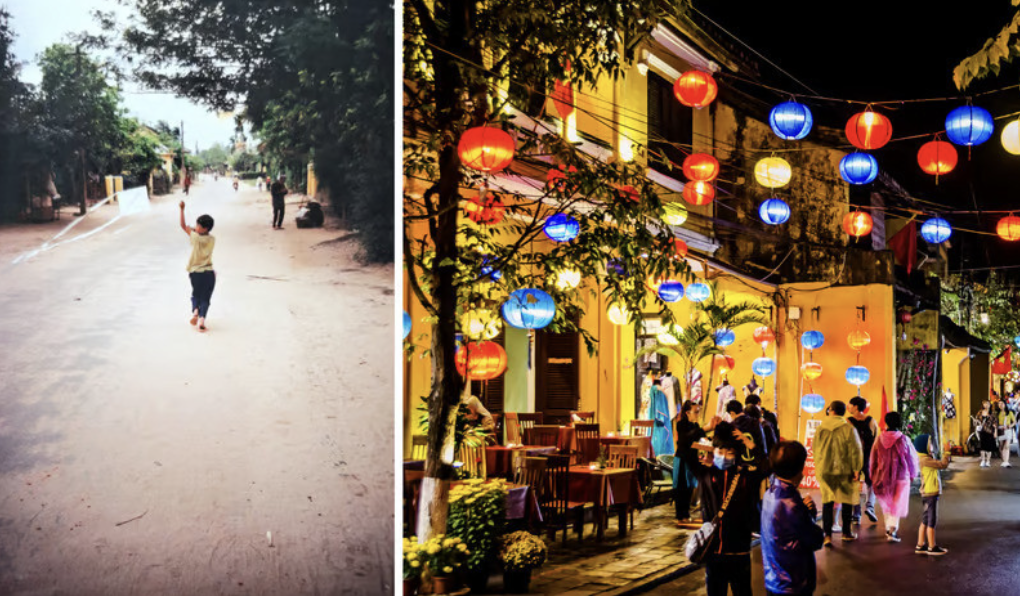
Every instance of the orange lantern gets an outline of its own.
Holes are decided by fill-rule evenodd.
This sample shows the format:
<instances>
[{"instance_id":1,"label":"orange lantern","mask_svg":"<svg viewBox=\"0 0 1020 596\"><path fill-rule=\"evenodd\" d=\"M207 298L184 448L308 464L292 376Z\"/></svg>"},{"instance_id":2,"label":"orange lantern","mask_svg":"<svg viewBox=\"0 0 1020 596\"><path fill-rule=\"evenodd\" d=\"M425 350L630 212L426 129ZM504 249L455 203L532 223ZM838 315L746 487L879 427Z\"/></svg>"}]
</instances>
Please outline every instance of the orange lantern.
<instances>
[{"instance_id":1,"label":"orange lantern","mask_svg":"<svg viewBox=\"0 0 1020 596\"><path fill-rule=\"evenodd\" d=\"M937 176L946 174L952 171L956 166L958 162L958 155L956 150L951 143L936 139L922 145L918 152L917 158L920 167L925 173Z\"/></svg>"},{"instance_id":2,"label":"orange lantern","mask_svg":"<svg viewBox=\"0 0 1020 596\"><path fill-rule=\"evenodd\" d=\"M493 194L489 193L484 200L479 195L468 200L464 207L464 211L469 219L478 224L487 225L493 225L499 223L504 219L505 211L505 206L499 198Z\"/></svg>"},{"instance_id":3,"label":"orange lantern","mask_svg":"<svg viewBox=\"0 0 1020 596\"><path fill-rule=\"evenodd\" d=\"M1003 239L1009 241L1013 241L1020 240L1020 218L1011 214L999 220L996 227L997 234Z\"/></svg>"},{"instance_id":4,"label":"orange lantern","mask_svg":"<svg viewBox=\"0 0 1020 596\"><path fill-rule=\"evenodd\" d=\"M672 241L672 258L677 259L682 259L686 257L688 253L688 247L685 241L677 238Z\"/></svg>"},{"instance_id":5,"label":"orange lantern","mask_svg":"<svg viewBox=\"0 0 1020 596\"><path fill-rule=\"evenodd\" d=\"M870 336L865 330L856 329L848 335L848 343L853 350L858 351L872 342Z\"/></svg>"},{"instance_id":6,"label":"orange lantern","mask_svg":"<svg viewBox=\"0 0 1020 596\"><path fill-rule=\"evenodd\" d=\"M548 171L547 176L546 189L555 190L562 192L567 192L569 186L567 180L568 175L578 172L575 166L571 166L565 169L562 165L557 168L552 168Z\"/></svg>"},{"instance_id":7,"label":"orange lantern","mask_svg":"<svg viewBox=\"0 0 1020 596\"><path fill-rule=\"evenodd\" d=\"M870 108L851 117L846 126L846 135L851 144L860 149L871 150L881 148L891 139L892 133L891 123L887 117L873 111Z\"/></svg>"},{"instance_id":8,"label":"orange lantern","mask_svg":"<svg viewBox=\"0 0 1020 596\"><path fill-rule=\"evenodd\" d=\"M692 181L700 181L711 182L717 178L720 170L720 165L716 158L708 154L702 153L696 153L690 155L684 160L682 169L685 176Z\"/></svg>"},{"instance_id":9,"label":"orange lantern","mask_svg":"<svg viewBox=\"0 0 1020 596\"><path fill-rule=\"evenodd\" d=\"M724 354L718 354L714 356L713 362L713 366L716 371L725 376L727 374L735 368L735 359L731 356Z\"/></svg>"},{"instance_id":10,"label":"orange lantern","mask_svg":"<svg viewBox=\"0 0 1020 596\"><path fill-rule=\"evenodd\" d=\"M483 341L479 342L469 342L457 350L455 357L455 365L459 373L469 380L490 380L498 377L506 370L507 362L507 355L501 345L491 341Z\"/></svg>"},{"instance_id":11,"label":"orange lantern","mask_svg":"<svg viewBox=\"0 0 1020 596\"><path fill-rule=\"evenodd\" d=\"M498 128L486 126L481 126L468 129L463 134L458 145L458 153L462 163L466 166L479 171L488 172L500 171L508 166L513 160L515 149L515 143L513 138L509 133Z\"/></svg>"},{"instance_id":12,"label":"orange lantern","mask_svg":"<svg viewBox=\"0 0 1020 596\"><path fill-rule=\"evenodd\" d=\"M813 362L808 362L802 365L801 370L802 376L804 380L811 381L818 379L822 375L823 369L820 364Z\"/></svg>"},{"instance_id":13,"label":"orange lantern","mask_svg":"<svg viewBox=\"0 0 1020 596\"><path fill-rule=\"evenodd\" d=\"M687 107L700 108L705 107L717 97L718 87L713 77L709 73L695 70L683 73L676 81L674 85L674 93L679 102Z\"/></svg>"},{"instance_id":14,"label":"orange lantern","mask_svg":"<svg viewBox=\"0 0 1020 596\"><path fill-rule=\"evenodd\" d=\"M716 192L714 186L708 182L700 181L693 181L687 183L684 188L682 195L685 200L690 204L697 206L701 206L709 204L714 200Z\"/></svg>"},{"instance_id":15,"label":"orange lantern","mask_svg":"<svg viewBox=\"0 0 1020 596\"><path fill-rule=\"evenodd\" d=\"M847 214L844 218L842 224L844 231L851 236L859 238L870 233L873 227L873 220L869 213L859 211L855 211Z\"/></svg>"},{"instance_id":16,"label":"orange lantern","mask_svg":"<svg viewBox=\"0 0 1020 596\"><path fill-rule=\"evenodd\" d=\"M762 344L764 350L765 345L775 340L774 332L767 326L756 327L753 333L753 340L757 343Z\"/></svg>"}]
</instances>

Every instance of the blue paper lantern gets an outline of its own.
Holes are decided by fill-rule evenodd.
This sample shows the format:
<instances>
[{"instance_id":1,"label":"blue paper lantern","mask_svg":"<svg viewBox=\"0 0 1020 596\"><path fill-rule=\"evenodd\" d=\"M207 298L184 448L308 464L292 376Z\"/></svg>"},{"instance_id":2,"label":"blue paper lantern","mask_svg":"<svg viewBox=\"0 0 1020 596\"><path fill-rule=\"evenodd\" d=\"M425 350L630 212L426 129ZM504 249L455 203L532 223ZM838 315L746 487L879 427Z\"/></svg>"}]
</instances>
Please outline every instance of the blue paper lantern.
<instances>
[{"instance_id":1,"label":"blue paper lantern","mask_svg":"<svg viewBox=\"0 0 1020 596\"><path fill-rule=\"evenodd\" d=\"M807 394L801 397L801 408L808 413L813 414L820 412L825 408L825 401L824 397L818 394Z\"/></svg>"},{"instance_id":2,"label":"blue paper lantern","mask_svg":"<svg viewBox=\"0 0 1020 596\"><path fill-rule=\"evenodd\" d=\"M950 141L958 145L971 146L978 145L990 139L994 131L994 122L990 113L983 108L972 106L960 106L949 113L945 122L947 136Z\"/></svg>"},{"instance_id":3,"label":"blue paper lantern","mask_svg":"<svg viewBox=\"0 0 1020 596\"><path fill-rule=\"evenodd\" d=\"M410 333L412 329L412 320L409 314L405 310L403 313L403 338L406 339Z\"/></svg>"},{"instance_id":4,"label":"blue paper lantern","mask_svg":"<svg viewBox=\"0 0 1020 596\"><path fill-rule=\"evenodd\" d=\"M803 347L809 350L819 349L824 343L824 336L821 332L814 330L810 330L803 333L801 337L801 343Z\"/></svg>"},{"instance_id":5,"label":"blue paper lantern","mask_svg":"<svg viewBox=\"0 0 1020 596\"><path fill-rule=\"evenodd\" d=\"M673 280L666 280L660 284L657 292L659 297L664 301L672 303L678 301L684 297L684 286L680 282Z\"/></svg>"},{"instance_id":6,"label":"blue paper lantern","mask_svg":"<svg viewBox=\"0 0 1020 596\"><path fill-rule=\"evenodd\" d=\"M1016 347L1020 348L1020 335L1019 335L1014 338L1014 343L1018 346Z\"/></svg>"},{"instance_id":7,"label":"blue paper lantern","mask_svg":"<svg viewBox=\"0 0 1020 596\"><path fill-rule=\"evenodd\" d=\"M620 277L628 277L628 275L622 261L615 259L611 259L606 264L606 268L607 272L611 272Z\"/></svg>"},{"instance_id":8,"label":"blue paper lantern","mask_svg":"<svg viewBox=\"0 0 1020 596\"><path fill-rule=\"evenodd\" d=\"M564 213L558 213L548 218L544 225L543 230L547 237L556 242L568 242L578 237L580 229L580 223L575 219Z\"/></svg>"},{"instance_id":9,"label":"blue paper lantern","mask_svg":"<svg viewBox=\"0 0 1020 596\"><path fill-rule=\"evenodd\" d=\"M698 282L690 285L687 289L687 295L689 300L696 303L700 303L708 299L711 294L711 288L706 284Z\"/></svg>"},{"instance_id":10,"label":"blue paper lantern","mask_svg":"<svg viewBox=\"0 0 1020 596\"><path fill-rule=\"evenodd\" d=\"M870 371L865 367L857 365L859 366L852 366L847 369L845 377L847 381L851 384L859 387L864 384L870 379Z\"/></svg>"},{"instance_id":11,"label":"blue paper lantern","mask_svg":"<svg viewBox=\"0 0 1020 596\"><path fill-rule=\"evenodd\" d=\"M755 359L752 363L752 369L753 373L759 376L766 377L770 376L776 371L776 362L772 358L764 357Z\"/></svg>"},{"instance_id":12,"label":"blue paper lantern","mask_svg":"<svg viewBox=\"0 0 1020 596\"><path fill-rule=\"evenodd\" d=\"M867 184L875 180L878 174L878 163L875 157L866 153L855 152L847 155L840 162L839 168L842 179L851 184L860 185Z\"/></svg>"},{"instance_id":13,"label":"blue paper lantern","mask_svg":"<svg viewBox=\"0 0 1020 596\"><path fill-rule=\"evenodd\" d=\"M483 259L480 271L482 278L488 278L492 281L498 281L502 276L501 272L489 264L492 260L490 257L483 257Z\"/></svg>"},{"instance_id":14,"label":"blue paper lantern","mask_svg":"<svg viewBox=\"0 0 1020 596\"><path fill-rule=\"evenodd\" d=\"M928 242L934 244L938 244L948 239L952 233L952 228L948 221L938 217L935 217L924 222L921 227L921 236Z\"/></svg>"},{"instance_id":15,"label":"blue paper lantern","mask_svg":"<svg viewBox=\"0 0 1020 596\"><path fill-rule=\"evenodd\" d=\"M513 327L523 329L541 329L550 324L556 315L556 307L554 299L548 294L541 290L529 288L517 290L511 293L506 302L502 305L501 310L504 320Z\"/></svg>"},{"instance_id":16,"label":"blue paper lantern","mask_svg":"<svg viewBox=\"0 0 1020 596\"><path fill-rule=\"evenodd\" d=\"M785 140L800 140L808 135L813 125L813 115L808 107L795 101L789 101L776 105L771 111L769 117L769 124L775 134Z\"/></svg>"},{"instance_id":17,"label":"blue paper lantern","mask_svg":"<svg viewBox=\"0 0 1020 596\"><path fill-rule=\"evenodd\" d=\"M770 198L763 202L759 208L759 216L764 223L772 225L778 225L784 223L789 219L791 212L789 205L781 199L777 198Z\"/></svg>"},{"instance_id":18,"label":"blue paper lantern","mask_svg":"<svg viewBox=\"0 0 1020 596\"><path fill-rule=\"evenodd\" d=\"M726 347L733 344L736 338L734 331L727 329L718 329L713 334L715 345L718 347Z\"/></svg>"}]
</instances>

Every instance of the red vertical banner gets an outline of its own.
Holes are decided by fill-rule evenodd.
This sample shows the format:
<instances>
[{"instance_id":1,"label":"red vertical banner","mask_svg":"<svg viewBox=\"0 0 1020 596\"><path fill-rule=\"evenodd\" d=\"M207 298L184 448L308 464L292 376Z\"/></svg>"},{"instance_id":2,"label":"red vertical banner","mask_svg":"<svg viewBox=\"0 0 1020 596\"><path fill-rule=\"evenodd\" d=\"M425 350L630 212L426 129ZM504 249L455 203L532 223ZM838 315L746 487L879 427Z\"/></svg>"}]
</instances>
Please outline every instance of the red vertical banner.
<instances>
[{"instance_id":1,"label":"red vertical banner","mask_svg":"<svg viewBox=\"0 0 1020 596\"><path fill-rule=\"evenodd\" d=\"M813 440L817 429L821 424L821 420L810 419L806 422L805 445L807 452L807 459L805 465L803 478L800 484L800 488L811 489L820 489L817 479L815 469L815 464L813 452Z\"/></svg>"}]
</instances>

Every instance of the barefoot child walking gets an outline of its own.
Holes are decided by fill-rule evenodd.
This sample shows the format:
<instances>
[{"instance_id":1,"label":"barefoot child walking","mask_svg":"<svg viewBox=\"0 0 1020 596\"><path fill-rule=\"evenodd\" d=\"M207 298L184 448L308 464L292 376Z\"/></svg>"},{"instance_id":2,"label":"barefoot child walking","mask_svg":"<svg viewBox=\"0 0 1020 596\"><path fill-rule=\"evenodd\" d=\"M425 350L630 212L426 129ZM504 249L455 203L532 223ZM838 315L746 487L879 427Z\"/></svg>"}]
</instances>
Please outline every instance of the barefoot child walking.
<instances>
[{"instance_id":1,"label":"barefoot child walking","mask_svg":"<svg viewBox=\"0 0 1020 596\"><path fill-rule=\"evenodd\" d=\"M191 299L192 311L191 325L198 325L198 329L202 332L206 331L205 321L215 283L215 274L212 263L212 254L215 244L215 238L209 234L214 225L214 221L212 217L206 214L197 217L195 228L191 228L185 224L185 202L180 201L180 227L189 235L191 246L191 253L187 267L192 287L192 295Z\"/></svg>"}]
</instances>

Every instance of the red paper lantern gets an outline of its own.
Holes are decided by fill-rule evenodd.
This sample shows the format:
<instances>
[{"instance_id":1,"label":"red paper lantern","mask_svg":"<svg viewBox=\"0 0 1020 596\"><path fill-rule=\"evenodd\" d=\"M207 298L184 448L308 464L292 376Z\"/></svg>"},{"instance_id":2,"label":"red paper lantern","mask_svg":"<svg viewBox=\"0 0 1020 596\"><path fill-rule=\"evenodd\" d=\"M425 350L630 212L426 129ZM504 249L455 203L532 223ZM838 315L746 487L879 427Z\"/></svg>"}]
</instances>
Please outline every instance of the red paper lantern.
<instances>
[{"instance_id":1,"label":"red paper lantern","mask_svg":"<svg viewBox=\"0 0 1020 596\"><path fill-rule=\"evenodd\" d=\"M753 339L756 343L765 344L775 341L775 336L773 330L766 326L756 327L753 333Z\"/></svg>"},{"instance_id":2,"label":"red paper lantern","mask_svg":"<svg viewBox=\"0 0 1020 596\"><path fill-rule=\"evenodd\" d=\"M617 196L622 200L637 203L640 198L640 194L638 190L632 186L628 185L623 185L619 186L616 186Z\"/></svg>"},{"instance_id":3,"label":"red paper lantern","mask_svg":"<svg viewBox=\"0 0 1020 596\"><path fill-rule=\"evenodd\" d=\"M567 192L572 185L568 184L568 175L577 173L577 167L571 166L565 169L562 165L557 168L551 168L547 174L547 181L546 185L547 189L556 190L560 192Z\"/></svg>"},{"instance_id":4,"label":"red paper lantern","mask_svg":"<svg viewBox=\"0 0 1020 596\"><path fill-rule=\"evenodd\" d=\"M507 362L507 355L501 345L491 341L483 341L479 342L470 342L458 349L455 356L455 365L459 373L469 380L490 380L499 376L506 370Z\"/></svg>"},{"instance_id":5,"label":"red paper lantern","mask_svg":"<svg viewBox=\"0 0 1020 596\"><path fill-rule=\"evenodd\" d=\"M468 129L463 134L458 145L458 153L462 163L466 166L479 171L488 172L500 171L508 166L513 160L515 149L515 143L513 137L505 131L494 127L482 126Z\"/></svg>"},{"instance_id":6,"label":"red paper lantern","mask_svg":"<svg viewBox=\"0 0 1020 596\"><path fill-rule=\"evenodd\" d=\"M859 238L870 233L873 227L873 220L869 213L859 211L855 211L847 214L843 219L842 226L848 235Z\"/></svg>"},{"instance_id":7,"label":"red paper lantern","mask_svg":"<svg viewBox=\"0 0 1020 596\"><path fill-rule=\"evenodd\" d=\"M996 227L997 234L1003 239L1007 241L1013 241L1020 240L1020 218L1011 214L999 220Z\"/></svg>"},{"instance_id":8,"label":"red paper lantern","mask_svg":"<svg viewBox=\"0 0 1020 596\"><path fill-rule=\"evenodd\" d=\"M686 183L682 195L685 200L690 204L697 206L707 205L713 201L716 193L715 188L711 183L703 181L694 181Z\"/></svg>"},{"instance_id":9,"label":"red paper lantern","mask_svg":"<svg viewBox=\"0 0 1020 596\"><path fill-rule=\"evenodd\" d=\"M502 221L505 215L505 206L501 200L490 192L485 199L479 196L474 197L468 200L464 207L464 211L469 219L478 224L487 225L494 225Z\"/></svg>"},{"instance_id":10,"label":"red paper lantern","mask_svg":"<svg viewBox=\"0 0 1020 596\"><path fill-rule=\"evenodd\" d=\"M918 164L925 173L937 176L946 174L952 171L956 166L958 162L958 155L956 150L952 144L941 140L933 140L922 145L918 152Z\"/></svg>"},{"instance_id":11,"label":"red paper lantern","mask_svg":"<svg viewBox=\"0 0 1020 596\"><path fill-rule=\"evenodd\" d=\"M672 258L677 259L682 259L686 257L688 253L688 247L685 241L677 238L672 241L672 246L671 250L672 254Z\"/></svg>"},{"instance_id":12,"label":"red paper lantern","mask_svg":"<svg viewBox=\"0 0 1020 596\"><path fill-rule=\"evenodd\" d=\"M683 73L676 81L674 85L674 93L679 102L687 107L700 108L708 105L717 97L718 87L714 79L709 73L695 70Z\"/></svg>"},{"instance_id":13,"label":"red paper lantern","mask_svg":"<svg viewBox=\"0 0 1020 596\"><path fill-rule=\"evenodd\" d=\"M912 320L912 314L908 311L904 310L899 312L899 317L901 324L909 324Z\"/></svg>"},{"instance_id":14,"label":"red paper lantern","mask_svg":"<svg viewBox=\"0 0 1020 596\"><path fill-rule=\"evenodd\" d=\"M719 173L720 169L718 160L712 156L704 153L696 153L690 155L684 160L682 169L685 176L692 181L701 181L710 182L716 179Z\"/></svg>"},{"instance_id":15,"label":"red paper lantern","mask_svg":"<svg viewBox=\"0 0 1020 596\"><path fill-rule=\"evenodd\" d=\"M714 369L724 375L731 371L735 368L735 359L731 356L724 354L718 354L714 356L713 363Z\"/></svg>"},{"instance_id":16,"label":"red paper lantern","mask_svg":"<svg viewBox=\"0 0 1020 596\"><path fill-rule=\"evenodd\" d=\"M557 80L554 85L554 89L552 96L554 106L557 112L563 120L566 120L574 110L574 93L570 83Z\"/></svg>"},{"instance_id":17,"label":"red paper lantern","mask_svg":"<svg viewBox=\"0 0 1020 596\"><path fill-rule=\"evenodd\" d=\"M848 122L846 128L846 135L851 144L860 149L872 150L880 148L890 141L892 134L891 121L885 116L868 109L863 112L854 115Z\"/></svg>"}]
</instances>

